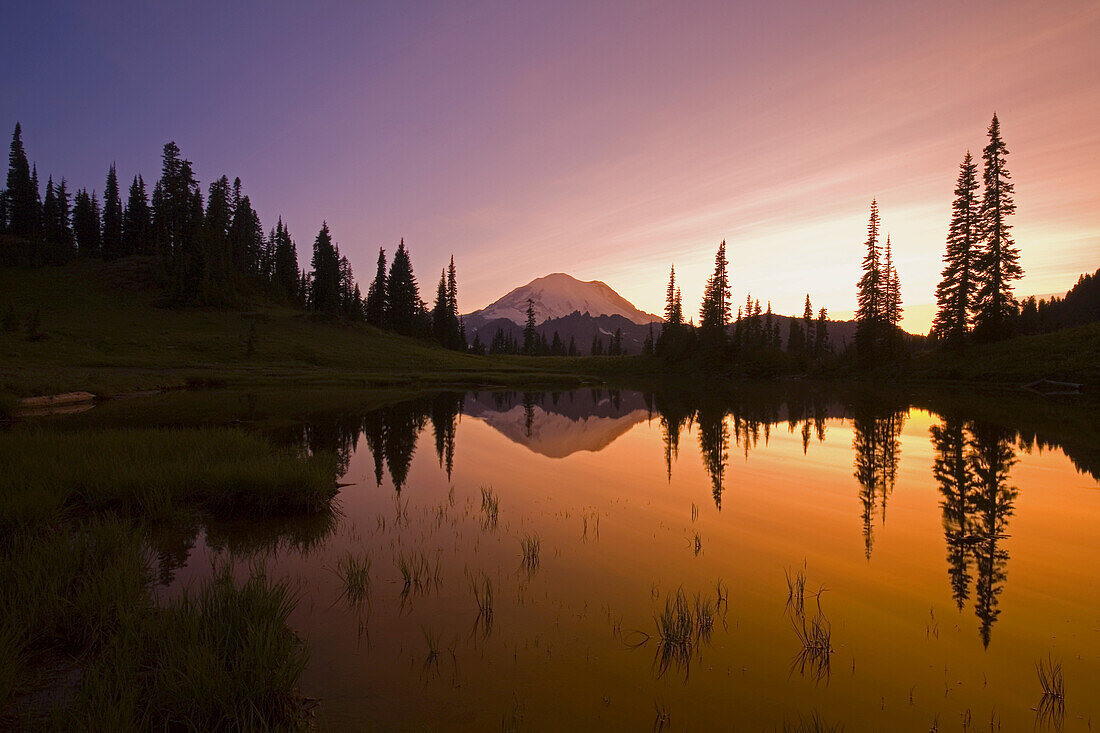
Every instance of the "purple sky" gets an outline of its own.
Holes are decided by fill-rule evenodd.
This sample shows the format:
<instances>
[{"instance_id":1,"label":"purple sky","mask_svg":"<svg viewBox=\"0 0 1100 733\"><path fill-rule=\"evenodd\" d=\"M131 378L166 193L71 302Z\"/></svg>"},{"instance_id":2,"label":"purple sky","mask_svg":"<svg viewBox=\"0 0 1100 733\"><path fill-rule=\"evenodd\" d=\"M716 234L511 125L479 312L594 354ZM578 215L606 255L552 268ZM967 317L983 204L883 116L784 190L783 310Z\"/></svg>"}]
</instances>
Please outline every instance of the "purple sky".
<instances>
[{"instance_id":1,"label":"purple sky","mask_svg":"<svg viewBox=\"0 0 1100 733\"><path fill-rule=\"evenodd\" d=\"M451 252L459 267L461 308L472 311L537 276L558 270L606 282L643 309L660 313L668 267L675 260L688 312L694 314L719 239L728 241L735 303L749 291L782 312L800 312L805 292L838 316L851 312L869 199L878 196L885 230L893 234L910 330L927 329L958 164L968 147L979 156L991 114L998 111L1017 188L1016 236L1027 273L1019 294L1063 292L1100 261L1100 4L1055 2L840 3L471 3L9 3L0 13L0 125L6 134L21 120L26 146L41 175L67 176L71 186L101 189L107 166L115 160L125 181L139 171L152 186L164 141L175 139L205 186L221 173L241 177L267 228L282 214L304 261L323 218L362 279L369 282L378 246L392 250L404 235L426 296Z\"/></svg>"}]
</instances>

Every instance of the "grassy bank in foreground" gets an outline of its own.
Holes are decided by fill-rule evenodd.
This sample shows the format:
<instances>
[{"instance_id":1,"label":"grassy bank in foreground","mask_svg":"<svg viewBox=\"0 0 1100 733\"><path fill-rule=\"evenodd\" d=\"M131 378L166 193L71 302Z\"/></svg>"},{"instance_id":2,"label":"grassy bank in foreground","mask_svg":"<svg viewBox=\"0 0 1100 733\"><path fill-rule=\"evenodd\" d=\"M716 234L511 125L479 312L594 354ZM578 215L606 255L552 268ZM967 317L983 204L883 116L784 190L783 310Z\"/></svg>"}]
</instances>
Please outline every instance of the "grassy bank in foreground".
<instances>
[{"instance_id":1,"label":"grassy bank in foreground","mask_svg":"<svg viewBox=\"0 0 1100 733\"><path fill-rule=\"evenodd\" d=\"M0 316L5 322L0 330L0 394L27 396L81 390L104 396L155 388L183 387L190 384L394 387L457 384L507 385L522 382L565 383L587 378L594 380L646 368L644 360L628 358L563 358L483 357L453 352L362 325L340 325L275 303L259 303L247 311L163 307L160 291L128 273L125 262L78 261L64 267L29 270L0 267Z\"/></svg>"},{"instance_id":2,"label":"grassy bank in foreground","mask_svg":"<svg viewBox=\"0 0 1100 733\"><path fill-rule=\"evenodd\" d=\"M176 522L190 523L198 512L214 517L331 514L338 468L335 454L307 455L277 446L262 437L231 428L51 431L21 426L0 435L5 470L0 475L0 669L0 727L71 730L188 729L294 729L304 722L304 705L295 687L305 662L305 651L286 622L295 600L285 583L270 581L260 572L239 583L223 568L202 589L159 604L152 593L155 531Z\"/></svg>"},{"instance_id":3,"label":"grassy bank in foreground","mask_svg":"<svg viewBox=\"0 0 1100 733\"><path fill-rule=\"evenodd\" d=\"M1100 385L1100 322L1088 325L1041 335L1016 337L1002 342L972 346L960 353L945 351L919 353L914 356L904 376L915 378L983 383L1011 383L1019 385L1042 379L1073 382L1093 386Z\"/></svg>"}]
</instances>

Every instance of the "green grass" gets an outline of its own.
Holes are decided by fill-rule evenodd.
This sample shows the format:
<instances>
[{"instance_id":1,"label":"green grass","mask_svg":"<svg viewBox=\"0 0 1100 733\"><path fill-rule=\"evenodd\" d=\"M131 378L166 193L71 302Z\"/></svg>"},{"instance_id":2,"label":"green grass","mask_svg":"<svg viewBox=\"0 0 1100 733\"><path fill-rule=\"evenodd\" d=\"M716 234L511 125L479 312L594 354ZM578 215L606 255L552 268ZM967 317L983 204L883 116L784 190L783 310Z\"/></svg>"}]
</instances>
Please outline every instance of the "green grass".
<instances>
[{"instance_id":1,"label":"green grass","mask_svg":"<svg viewBox=\"0 0 1100 733\"><path fill-rule=\"evenodd\" d=\"M323 512L336 492L336 457L332 454L303 455L294 450L277 447L267 439L240 429L222 427L174 429L160 428L62 431L24 427L0 434L0 455L4 456L5 468L0 475L0 529L11 531L55 518L65 508L95 511L114 510L152 520L168 519L183 505L197 505L220 516L274 516Z\"/></svg>"},{"instance_id":2,"label":"green grass","mask_svg":"<svg viewBox=\"0 0 1100 733\"><path fill-rule=\"evenodd\" d=\"M238 584L225 565L195 593L185 592L179 599L128 621L111 646L93 662L71 706L54 712L55 726L66 729L103 730L149 729L180 730L304 730L303 702L295 687L307 661L305 651L287 622L297 600L285 582L270 582L260 571Z\"/></svg>"},{"instance_id":3,"label":"green grass","mask_svg":"<svg viewBox=\"0 0 1100 733\"><path fill-rule=\"evenodd\" d=\"M211 385L414 386L458 384L503 385L530 382L561 384L614 377L654 363L637 357L603 358L567 358L483 357L452 352L362 325L346 325L318 319L300 311L267 302L257 302L246 309L163 308L164 297L153 287L123 288L118 286L125 263L78 261L65 266L29 270L0 267L0 310L11 309L18 324L38 313L42 339L31 341L23 328L0 330L0 393L23 396L82 390L105 396L150 389ZM253 354L248 349L249 333L253 333Z\"/></svg>"},{"instance_id":4,"label":"green grass","mask_svg":"<svg viewBox=\"0 0 1100 733\"><path fill-rule=\"evenodd\" d=\"M907 375L920 378L987 383L1009 383L1022 384L1045 378L1079 383L1093 386L1100 385L1100 322L1084 326L1036 336L1023 336L992 344L975 345L958 354L948 351L924 352L915 354Z\"/></svg>"},{"instance_id":5,"label":"green grass","mask_svg":"<svg viewBox=\"0 0 1100 733\"><path fill-rule=\"evenodd\" d=\"M0 618L0 726L42 728L51 714L55 728L88 730L171 729L290 729L305 721L302 702L295 689L306 654L286 622L295 600L285 584L270 581L260 573L237 585L223 568L196 593L159 605L151 592L157 532L193 522L198 512L212 522L231 522L235 516L272 516L280 521L317 519L330 529L338 468L335 454L307 455L238 428L51 429L32 423L0 433ZM218 531L211 525L207 540L217 547Z\"/></svg>"}]
</instances>

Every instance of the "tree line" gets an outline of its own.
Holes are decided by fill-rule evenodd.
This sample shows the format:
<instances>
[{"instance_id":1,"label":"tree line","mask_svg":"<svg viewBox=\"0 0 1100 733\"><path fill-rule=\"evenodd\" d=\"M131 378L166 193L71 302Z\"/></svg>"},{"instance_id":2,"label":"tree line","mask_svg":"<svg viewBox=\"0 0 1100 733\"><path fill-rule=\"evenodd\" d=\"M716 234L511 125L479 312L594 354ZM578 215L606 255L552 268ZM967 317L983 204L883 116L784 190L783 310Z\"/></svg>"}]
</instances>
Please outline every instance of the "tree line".
<instances>
[{"instance_id":1,"label":"tree line","mask_svg":"<svg viewBox=\"0 0 1100 733\"><path fill-rule=\"evenodd\" d=\"M787 372L807 372L820 370L834 358L834 350L829 338L827 309L821 308L815 313L810 296L806 295L803 316L789 318L786 340L782 337L780 319L772 310L770 301L764 311L759 299L748 295L733 317L728 257L726 253L726 241L718 244L713 272L706 284L699 312L699 324L685 320L681 293L674 265L670 268L665 300L664 323L658 338L647 338L644 352L662 358L668 362L691 361L710 371L739 371L758 376Z\"/></svg>"},{"instance_id":2,"label":"tree line","mask_svg":"<svg viewBox=\"0 0 1100 733\"><path fill-rule=\"evenodd\" d=\"M0 193L0 233L7 235L0 247L0 260L5 264L32 267L62 265L76 257L116 260L142 256L156 263L177 304L223 306L237 303L253 294L263 294L324 316L367 323L406 335L431 338L448 348L466 350L466 341L457 306L457 279L453 255L441 278L435 306L430 312L421 298L407 249L402 240L387 273L384 249L379 251L378 272L364 299L351 267L325 221L314 239L309 269L300 268L296 245L281 217L266 234L240 179L222 176L210 184L204 197L190 161L184 158L175 141L163 145L161 173L150 194L142 174L132 178L124 204L116 165L109 166L101 196L84 188L71 193L65 177L56 183L48 177L43 197L36 165L30 163L23 143L21 126L17 122L13 132L6 185Z\"/></svg>"}]
</instances>

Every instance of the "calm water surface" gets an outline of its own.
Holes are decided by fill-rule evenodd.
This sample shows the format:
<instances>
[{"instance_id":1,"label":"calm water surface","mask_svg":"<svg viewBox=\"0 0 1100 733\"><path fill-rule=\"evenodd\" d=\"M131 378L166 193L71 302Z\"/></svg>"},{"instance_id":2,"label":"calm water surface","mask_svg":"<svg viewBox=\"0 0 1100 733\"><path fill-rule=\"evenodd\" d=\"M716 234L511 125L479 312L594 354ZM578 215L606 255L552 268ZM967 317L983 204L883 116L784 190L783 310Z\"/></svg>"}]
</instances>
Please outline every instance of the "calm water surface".
<instances>
[{"instance_id":1,"label":"calm water surface","mask_svg":"<svg viewBox=\"0 0 1100 733\"><path fill-rule=\"evenodd\" d=\"M491 392L433 395L366 414L342 414L287 430L287 439L339 450L346 463L337 520L316 527L213 526L162 558L168 591L197 582L219 558L291 579L302 599L291 621L312 652L303 692L321 700L317 712L322 729L568 729L771 730L814 713L849 730L1088 730L1100 725L1100 498L1096 444L1060 445L1022 427L1011 408L992 418L962 407L925 408L898 401L771 394L695 402L686 397L588 390L549 394ZM662 644L657 618L681 591L696 625L685 648ZM345 596L337 568L348 553L371 558L369 593L361 603ZM1064 709L1042 700L1035 664L1049 658L1062 663L1067 691ZM829 633L824 645L802 644L816 625ZM523 558L524 542L538 538L538 556ZM801 607L789 588L805 578ZM404 583L401 563L421 579Z\"/></svg>"}]
</instances>

